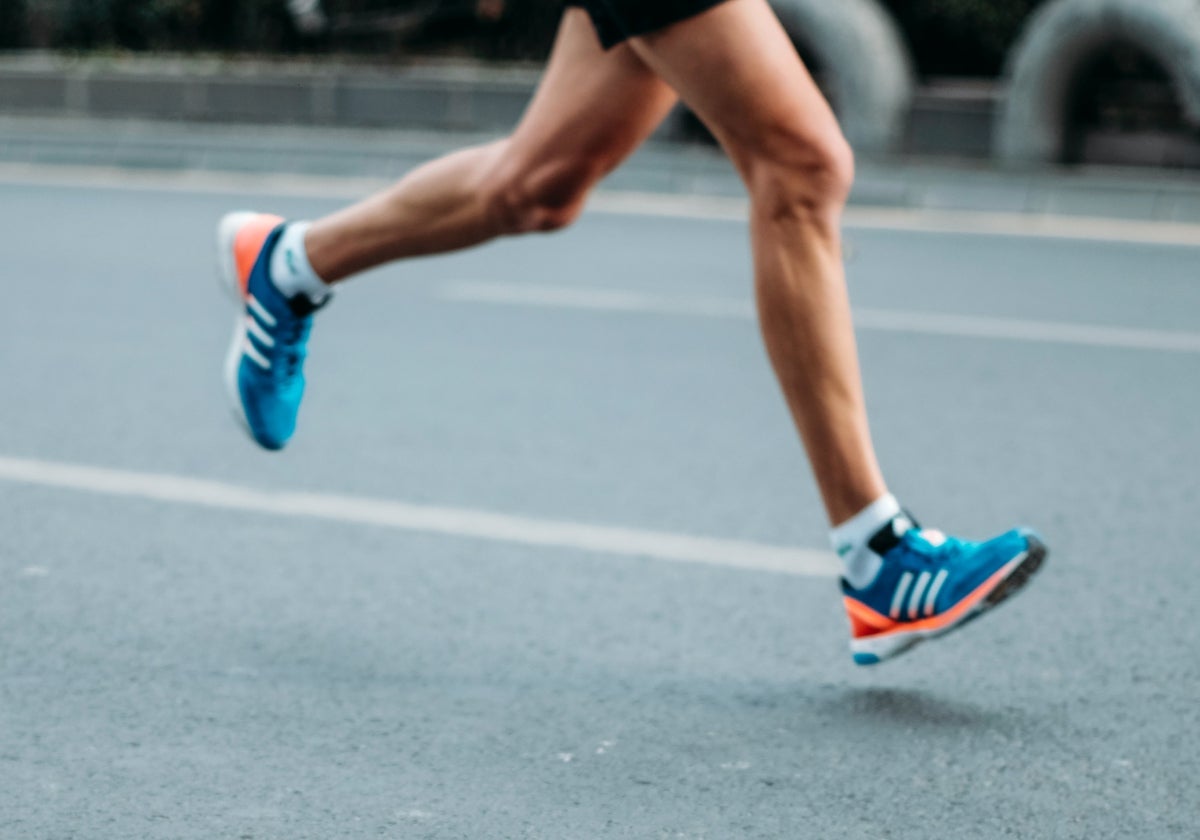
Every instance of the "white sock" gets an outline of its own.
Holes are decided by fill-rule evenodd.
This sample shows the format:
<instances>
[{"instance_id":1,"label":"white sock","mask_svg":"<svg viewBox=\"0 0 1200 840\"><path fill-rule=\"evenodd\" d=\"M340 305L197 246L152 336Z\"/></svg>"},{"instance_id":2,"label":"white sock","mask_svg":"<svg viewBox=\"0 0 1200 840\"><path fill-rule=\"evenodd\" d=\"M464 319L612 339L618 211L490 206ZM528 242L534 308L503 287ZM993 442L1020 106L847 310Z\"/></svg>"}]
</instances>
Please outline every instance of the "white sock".
<instances>
[{"instance_id":1,"label":"white sock","mask_svg":"<svg viewBox=\"0 0 1200 840\"><path fill-rule=\"evenodd\" d=\"M290 298L303 293L314 303L321 303L333 290L316 274L309 263L304 241L311 223L303 221L287 224L272 253L269 267L271 280L283 295Z\"/></svg>"},{"instance_id":2,"label":"white sock","mask_svg":"<svg viewBox=\"0 0 1200 840\"><path fill-rule=\"evenodd\" d=\"M879 529L903 512L898 502L890 493L879 498L854 516L831 531L831 543L844 564L844 577L853 588L860 589L869 586L877 575L882 565L882 558L868 547L868 542Z\"/></svg>"}]
</instances>

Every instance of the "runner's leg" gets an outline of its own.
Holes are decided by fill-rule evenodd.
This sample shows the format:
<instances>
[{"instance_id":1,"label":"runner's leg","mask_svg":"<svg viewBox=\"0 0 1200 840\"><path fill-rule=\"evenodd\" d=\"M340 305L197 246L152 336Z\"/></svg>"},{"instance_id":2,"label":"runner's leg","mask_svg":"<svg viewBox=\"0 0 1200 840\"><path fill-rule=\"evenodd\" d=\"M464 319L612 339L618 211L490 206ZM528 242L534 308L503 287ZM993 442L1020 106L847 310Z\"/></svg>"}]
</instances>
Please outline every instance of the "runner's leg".
<instances>
[{"instance_id":1,"label":"runner's leg","mask_svg":"<svg viewBox=\"0 0 1200 840\"><path fill-rule=\"evenodd\" d=\"M730 0L699 15L631 42L638 55L674 88L709 127L730 156L749 189L758 308L765 342L787 401L804 442L830 519L835 525L844 522L887 493L869 433L841 255L839 218L853 178L853 158L830 109L765 0Z\"/></svg>"},{"instance_id":2,"label":"runner's leg","mask_svg":"<svg viewBox=\"0 0 1200 840\"><path fill-rule=\"evenodd\" d=\"M585 11L573 8L566 11L544 77L528 109L510 138L455 153L417 168L390 189L313 224L304 240L312 268L325 282L335 282L373 266L401 258L448 251L471 246L501 235L557 229L576 219L592 186L622 161L650 135L676 101L676 93L643 63L627 44L603 51Z\"/></svg>"},{"instance_id":3,"label":"runner's leg","mask_svg":"<svg viewBox=\"0 0 1200 840\"><path fill-rule=\"evenodd\" d=\"M236 418L257 444L272 451L284 448L293 436L305 388L303 369L314 312L328 301L328 283L391 260L467 247L503 234L559 228L576 218L591 187L642 142L676 101L675 92L646 67L627 45L603 51L586 12L573 8L564 14L556 45L538 92L511 138L454 154L419 168L391 189L316 223L292 222L253 211L228 212L217 224L218 273L237 304L235 324L225 364L226 389Z\"/></svg>"}]
</instances>

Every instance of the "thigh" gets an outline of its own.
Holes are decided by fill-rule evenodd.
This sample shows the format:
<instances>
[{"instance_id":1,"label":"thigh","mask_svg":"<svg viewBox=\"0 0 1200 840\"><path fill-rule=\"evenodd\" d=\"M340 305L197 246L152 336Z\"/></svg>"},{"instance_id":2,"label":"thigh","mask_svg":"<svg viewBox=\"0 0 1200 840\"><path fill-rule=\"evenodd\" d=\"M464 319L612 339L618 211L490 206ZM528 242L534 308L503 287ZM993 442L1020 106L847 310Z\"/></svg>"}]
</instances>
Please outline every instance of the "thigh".
<instances>
[{"instance_id":1,"label":"thigh","mask_svg":"<svg viewBox=\"0 0 1200 840\"><path fill-rule=\"evenodd\" d=\"M545 73L528 108L510 138L509 155L532 163L566 159L588 162L605 173L634 151L656 128L677 100L677 95L626 43L604 50L585 11L573 7L566 10Z\"/></svg>"},{"instance_id":2,"label":"thigh","mask_svg":"<svg viewBox=\"0 0 1200 840\"><path fill-rule=\"evenodd\" d=\"M739 166L745 156L764 154L777 157L803 153L806 139L820 145L841 134L833 113L766 0L731 0L664 29L629 41L639 57L677 91L683 100L706 123Z\"/></svg>"}]
</instances>

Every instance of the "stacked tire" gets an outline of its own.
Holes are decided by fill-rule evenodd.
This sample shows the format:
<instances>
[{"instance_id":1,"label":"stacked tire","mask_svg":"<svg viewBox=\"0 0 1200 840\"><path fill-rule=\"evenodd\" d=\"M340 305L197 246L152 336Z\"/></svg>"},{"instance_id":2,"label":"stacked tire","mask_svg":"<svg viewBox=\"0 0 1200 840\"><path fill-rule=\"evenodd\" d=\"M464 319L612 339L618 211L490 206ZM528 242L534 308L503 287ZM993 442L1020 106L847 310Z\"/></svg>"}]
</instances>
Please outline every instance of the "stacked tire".
<instances>
[{"instance_id":1,"label":"stacked tire","mask_svg":"<svg viewBox=\"0 0 1200 840\"><path fill-rule=\"evenodd\" d=\"M1072 100L1081 78L1098 58L1118 44L1137 50L1165 71L1184 122L1200 138L1200 0L1047 0L1028 20L1008 59L993 139L995 157L1011 164L1033 164L1062 162L1072 126ZM899 28L878 0L772 0L772 5L801 53L818 72L823 86L841 120L848 138L858 151L878 154L901 150L915 87L913 63Z\"/></svg>"},{"instance_id":2,"label":"stacked tire","mask_svg":"<svg viewBox=\"0 0 1200 840\"><path fill-rule=\"evenodd\" d=\"M1168 74L1184 117L1191 126L1200 126L1200 0L1051 0L1032 16L1011 55L1006 74L1006 97L997 122L994 152L1003 161L1020 164L1060 162L1069 130L1070 98L1081 73L1096 56L1118 43L1128 44L1154 59Z\"/></svg>"}]
</instances>

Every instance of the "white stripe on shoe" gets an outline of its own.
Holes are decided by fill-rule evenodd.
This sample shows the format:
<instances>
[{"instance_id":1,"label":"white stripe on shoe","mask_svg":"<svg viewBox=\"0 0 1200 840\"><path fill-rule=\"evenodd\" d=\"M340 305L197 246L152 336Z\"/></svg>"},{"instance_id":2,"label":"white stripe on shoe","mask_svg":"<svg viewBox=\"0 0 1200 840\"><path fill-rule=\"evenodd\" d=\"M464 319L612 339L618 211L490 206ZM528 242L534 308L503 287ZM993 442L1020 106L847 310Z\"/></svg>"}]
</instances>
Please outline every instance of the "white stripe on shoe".
<instances>
[{"instance_id":1,"label":"white stripe on shoe","mask_svg":"<svg viewBox=\"0 0 1200 840\"><path fill-rule=\"evenodd\" d=\"M265 327L274 327L277 323L276 319L253 295L249 295L247 299L247 304L251 312L262 322Z\"/></svg>"},{"instance_id":2,"label":"white stripe on shoe","mask_svg":"<svg viewBox=\"0 0 1200 840\"><path fill-rule=\"evenodd\" d=\"M913 576L911 572L905 571L902 575L894 595L889 614L892 619L899 619L901 610L905 596L912 582Z\"/></svg>"},{"instance_id":3,"label":"white stripe on shoe","mask_svg":"<svg viewBox=\"0 0 1200 840\"><path fill-rule=\"evenodd\" d=\"M250 334L267 348L272 348L275 344L275 340L258 322L255 318L248 315L245 320L246 320L247 329Z\"/></svg>"},{"instance_id":4,"label":"white stripe on shoe","mask_svg":"<svg viewBox=\"0 0 1200 840\"><path fill-rule=\"evenodd\" d=\"M909 600L907 613L910 620L916 620L921 604L921 598L932 576L929 571L922 571L918 578Z\"/></svg>"},{"instance_id":5,"label":"white stripe on shoe","mask_svg":"<svg viewBox=\"0 0 1200 840\"><path fill-rule=\"evenodd\" d=\"M925 598L924 611L924 616L929 616L933 615L936 599L948 576L948 569L941 569L935 578Z\"/></svg>"},{"instance_id":6,"label":"white stripe on shoe","mask_svg":"<svg viewBox=\"0 0 1200 840\"><path fill-rule=\"evenodd\" d=\"M248 336L243 336L243 350L246 356L266 371L272 367L270 360L263 356L250 340Z\"/></svg>"}]
</instances>

